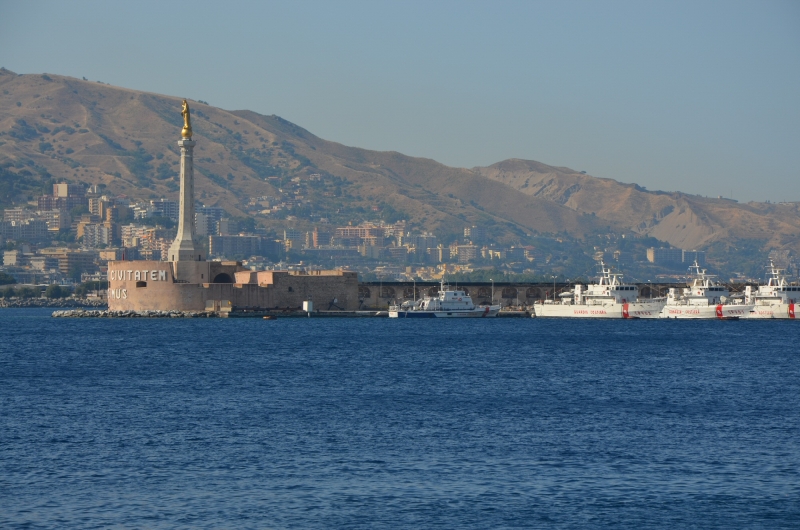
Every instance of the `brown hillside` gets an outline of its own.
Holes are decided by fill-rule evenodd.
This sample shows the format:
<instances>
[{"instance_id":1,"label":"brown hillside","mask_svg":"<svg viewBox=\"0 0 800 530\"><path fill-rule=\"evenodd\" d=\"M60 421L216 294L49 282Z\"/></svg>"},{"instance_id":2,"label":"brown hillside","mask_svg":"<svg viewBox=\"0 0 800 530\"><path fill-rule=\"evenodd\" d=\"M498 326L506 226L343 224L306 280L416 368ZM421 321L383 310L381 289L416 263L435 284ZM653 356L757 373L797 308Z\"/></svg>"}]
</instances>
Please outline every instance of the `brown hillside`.
<instances>
[{"instance_id":1,"label":"brown hillside","mask_svg":"<svg viewBox=\"0 0 800 530\"><path fill-rule=\"evenodd\" d=\"M754 239L767 241L769 247L789 247L800 251L800 203L772 204L754 203L742 204L726 199L712 199L678 193L651 192L633 184L625 184L609 179L600 179L565 168L555 168L537 162L513 159L482 168L474 168L475 172L495 181L500 182L531 196L547 199L581 213L594 214L635 232L652 236L681 248L701 248L717 241L733 241L739 239Z\"/></svg>"},{"instance_id":2,"label":"brown hillside","mask_svg":"<svg viewBox=\"0 0 800 530\"><path fill-rule=\"evenodd\" d=\"M248 197L279 194L273 181L266 181L267 175L293 176L321 172L346 179L348 201L366 206L383 203L407 214L413 227L458 234L466 224L481 223L491 225L499 239L513 239L516 234L533 231L554 232L565 230L579 236L593 230L593 221L557 204L517 192L511 187L492 182L469 170L451 168L427 159L418 159L391 152L373 152L326 141L277 116L265 116L249 111L227 111L192 101L192 123L198 146L195 152L198 198L207 204L222 206L234 215L244 215L241 205ZM5 69L0 72L0 163L17 167L31 166L57 179L65 178L85 183L105 185L110 193L140 198L177 197L176 175L178 164L176 143L181 125L180 98L140 92L56 75L17 75Z\"/></svg>"},{"instance_id":3,"label":"brown hillside","mask_svg":"<svg viewBox=\"0 0 800 530\"><path fill-rule=\"evenodd\" d=\"M413 228L451 235L474 223L485 225L497 240L516 241L526 233L568 233L579 238L597 231L631 231L650 235L684 248L700 248L715 241L731 239L762 239L774 245L800 250L800 214L797 204L743 204L676 193L650 192L639 187L534 162L514 159L472 170L448 167L429 159L413 158L398 153L369 151L326 141L279 117L262 115L249 111L227 111L198 102L191 102L193 127L198 144L195 153L197 198L206 204L222 206L232 214L244 216L247 199L264 195L279 196L289 179L319 173L342 179L340 196L321 198L314 211L342 212L336 222L365 220L384 208L392 208L407 218ZM182 124L179 97L164 96L56 75L20 75L0 69L0 170L32 189L51 180L64 179L105 186L108 193L126 195L133 198L177 197L177 142ZM21 184L0 198L4 204L26 202L31 194ZM263 217L258 222L283 226L288 223Z\"/></svg>"},{"instance_id":4,"label":"brown hillside","mask_svg":"<svg viewBox=\"0 0 800 530\"><path fill-rule=\"evenodd\" d=\"M459 231L465 222L506 222L528 231L557 232L565 230L580 237L593 229L593 222L551 202L519 193L511 187L498 185L469 170L449 167L429 159L409 157L396 152L379 152L344 146L337 143L323 140L280 118L264 116L248 111L234 111L235 114L263 128L280 128L283 132L295 135L293 140L297 153L308 158L316 168L343 177L357 185L359 195L368 200L383 200L402 210L415 213L411 220L431 230L446 229Z\"/></svg>"}]
</instances>

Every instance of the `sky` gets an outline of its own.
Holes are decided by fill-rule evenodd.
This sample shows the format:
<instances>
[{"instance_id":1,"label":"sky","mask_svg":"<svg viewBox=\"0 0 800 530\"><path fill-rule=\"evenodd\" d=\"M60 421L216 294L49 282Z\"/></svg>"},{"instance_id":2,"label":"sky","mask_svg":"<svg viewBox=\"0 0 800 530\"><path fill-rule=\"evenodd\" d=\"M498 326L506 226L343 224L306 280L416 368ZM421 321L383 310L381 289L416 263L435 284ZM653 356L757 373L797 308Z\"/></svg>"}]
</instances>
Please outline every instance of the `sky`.
<instances>
[{"instance_id":1,"label":"sky","mask_svg":"<svg viewBox=\"0 0 800 530\"><path fill-rule=\"evenodd\" d=\"M429 158L456 167L486 166L509 158L528 159L659 190L728 197L743 201L800 201L800 1L612 1L328 1L189 2L23 1L0 0L0 65L17 73L51 73L102 81L113 85L204 101L227 110L246 109L280 116L323 138L352 146Z\"/></svg>"}]
</instances>

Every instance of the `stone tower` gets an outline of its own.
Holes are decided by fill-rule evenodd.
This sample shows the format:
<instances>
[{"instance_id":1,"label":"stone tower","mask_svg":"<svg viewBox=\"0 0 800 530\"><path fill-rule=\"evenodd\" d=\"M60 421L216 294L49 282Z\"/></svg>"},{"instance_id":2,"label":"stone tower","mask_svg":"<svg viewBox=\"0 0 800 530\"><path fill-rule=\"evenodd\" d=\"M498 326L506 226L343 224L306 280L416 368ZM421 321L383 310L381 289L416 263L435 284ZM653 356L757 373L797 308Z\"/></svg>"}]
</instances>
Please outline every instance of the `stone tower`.
<instances>
[{"instance_id":1,"label":"stone tower","mask_svg":"<svg viewBox=\"0 0 800 530\"><path fill-rule=\"evenodd\" d=\"M195 245L195 218L194 195L193 160L193 149L197 142L191 140L192 134L188 105L185 99L183 105L184 126L182 130L182 138L178 143L181 150L180 167L180 209L177 235L169 251L168 259L173 262L186 261L204 261L203 254L199 247Z\"/></svg>"}]
</instances>

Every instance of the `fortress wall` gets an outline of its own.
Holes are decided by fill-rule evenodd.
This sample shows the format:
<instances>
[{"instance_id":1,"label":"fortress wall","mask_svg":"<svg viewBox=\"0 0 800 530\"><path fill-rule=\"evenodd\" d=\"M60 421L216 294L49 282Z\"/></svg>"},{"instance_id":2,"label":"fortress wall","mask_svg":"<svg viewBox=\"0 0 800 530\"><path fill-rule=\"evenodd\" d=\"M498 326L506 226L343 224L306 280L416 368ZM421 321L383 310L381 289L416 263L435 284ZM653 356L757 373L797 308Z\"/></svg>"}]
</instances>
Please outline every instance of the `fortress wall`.
<instances>
[{"instance_id":1,"label":"fortress wall","mask_svg":"<svg viewBox=\"0 0 800 530\"><path fill-rule=\"evenodd\" d=\"M321 310L334 309L357 310L359 306L357 272L329 271L333 274L321 275L294 274L289 272L275 271L273 275L273 283L270 289L274 289L274 299L279 307L301 307L304 300L313 300L315 309ZM335 298L337 301L334 308L331 304Z\"/></svg>"},{"instance_id":2,"label":"fortress wall","mask_svg":"<svg viewBox=\"0 0 800 530\"><path fill-rule=\"evenodd\" d=\"M235 273L235 283L240 284L258 284L257 277L258 273L253 271L239 271Z\"/></svg>"},{"instance_id":3,"label":"fortress wall","mask_svg":"<svg viewBox=\"0 0 800 530\"><path fill-rule=\"evenodd\" d=\"M117 261L109 263L108 277L109 283L108 300L109 310L155 310L174 309L187 311L194 310L203 310L205 306L203 291L200 285L187 283L175 283L172 263L157 261Z\"/></svg>"},{"instance_id":4,"label":"fortress wall","mask_svg":"<svg viewBox=\"0 0 800 530\"><path fill-rule=\"evenodd\" d=\"M215 262L109 261L109 310L165 310L204 311L209 301L229 301L232 308L300 308L305 300L313 300L316 309L336 309L355 310L359 309L357 273L330 270L328 274L309 274L281 271L268 271L254 272L242 270L237 263ZM212 283L208 280L216 278L221 274L225 274L238 283Z\"/></svg>"},{"instance_id":5,"label":"fortress wall","mask_svg":"<svg viewBox=\"0 0 800 530\"><path fill-rule=\"evenodd\" d=\"M274 283L270 285L251 283L221 284L204 284L207 300L229 301L234 309L240 308L301 308L305 300L313 300L315 309L337 309L330 304L336 299L338 308L355 311L359 308L357 277L355 273L350 276L292 276L284 272L273 272Z\"/></svg>"},{"instance_id":6,"label":"fortress wall","mask_svg":"<svg viewBox=\"0 0 800 530\"><path fill-rule=\"evenodd\" d=\"M274 283L273 278L274 271L258 271L257 274L257 279L256 284L263 285L268 284L270 285Z\"/></svg>"}]
</instances>

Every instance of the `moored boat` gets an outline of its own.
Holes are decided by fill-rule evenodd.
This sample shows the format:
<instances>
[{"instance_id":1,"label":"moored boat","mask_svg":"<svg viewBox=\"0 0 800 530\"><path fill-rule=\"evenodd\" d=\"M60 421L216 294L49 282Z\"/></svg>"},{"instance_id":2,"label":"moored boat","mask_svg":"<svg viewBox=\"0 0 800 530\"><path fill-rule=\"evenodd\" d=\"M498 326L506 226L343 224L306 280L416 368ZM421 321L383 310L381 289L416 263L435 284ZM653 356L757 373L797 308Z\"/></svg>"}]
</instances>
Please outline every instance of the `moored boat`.
<instances>
[{"instance_id":1,"label":"moored boat","mask_svg":"<svg viewBox=\"0 0 800 530\"><path fill-rule=\"evenodd\" d=\"M790 285L783 274L783 269L777 268L770 260L770 277L766 285L758 286L755 290L750 286L745 287L745 303L753 304L753 308L750 312L748 318L773 319L795 319L796 307L800 301L800 286Z\"/></svg>"},{"instance_id":2,"label":"moored boat","mask_svg":"<svg viewBox=\"0 0 800 530\"><path fill-rule=\"evenodd\" d=\"M435 296L427 296L414 302L408 301L402 304L389 306L389 318L458 318L481 317L496 317L500 309L500 305L491 305L475 306L471 298L465 290L451 289L445 284L443 279L438 292Z\"/></svg>"},{"instance_id":3,"label":"moored boat","mask_svg":"<svg viewBox=\"0 0 800 530\"><path fill-rule=\"evenodd\" d=\"M670 288L666 302L659 317L666 318L695 319L736 319L748 317L754 305L744 302L742 295L731 296L728 288L714 281L714 276L706 273L706 269L701 269L697 261L690 268L693 272L694 277L689 285L682 289Z\"/></svg>"},{"instance_id":4,"label":"moored boat","mask_svg":"<svg viewBox=\"0 0 800 530\"><path fill-rule=\"evenodd\" d=\"M560 295L561 300L547 300L541 303L534 304L534 317L610 318L657 318L665 302L663 298L655 299L639 300L638 286L621 283L622 274L614 273L601 262L602 275L597 283L584 286L577 283L572 290Z\"/></svg>"}]
</instances>

